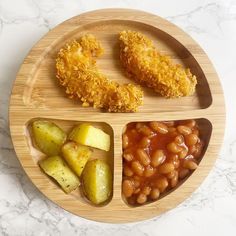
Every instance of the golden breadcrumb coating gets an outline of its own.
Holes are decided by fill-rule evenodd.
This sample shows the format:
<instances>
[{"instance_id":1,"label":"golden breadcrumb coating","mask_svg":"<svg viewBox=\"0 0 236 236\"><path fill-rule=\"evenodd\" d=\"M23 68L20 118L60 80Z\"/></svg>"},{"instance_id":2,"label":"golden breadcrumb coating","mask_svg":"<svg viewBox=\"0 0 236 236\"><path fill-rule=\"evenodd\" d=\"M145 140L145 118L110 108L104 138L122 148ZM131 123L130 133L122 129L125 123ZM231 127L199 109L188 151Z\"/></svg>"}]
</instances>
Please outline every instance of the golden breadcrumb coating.
<instances>
[{"instance_id":1,"label":"golden breadcrumb coating","mask_svg":"<svg viewBox=\"0 0 236 236\"><path fill-rule=\"evenodd\" d=\"M116 82L110 80L97 69L95 59L100 56L103 52L100 44L93 35L87 34L82 37L79 41L75 40L69 43L59 51L56 61L56 76L59 80L60 84L65 87L66 92L70 98L76 98L81 100L83 106L92 106L95 108L102 108L110 112L135 112L142 103L143 97L143 92L139 86L128 84L121 85Z\"/></svg>"},{"instance_id":2,"label":"golden breadcrumb coating","mask_svg":"<svg viewBox=\"0 0 236 236\"><path fill-rule=\"evenodd\" d=\"M138 32L132 31L122 31L119 38L120 42L120 58L123 65L127 72L128 76L141 83L141 84L154 89L154 91L165 97L171 98L191 95L194 93L197 82L196 77L191 73L189 69L185 69L180 65L174 64L169 57L160 53L154 46L152 41L142 34Z\"/></svg>"}]
</instances>

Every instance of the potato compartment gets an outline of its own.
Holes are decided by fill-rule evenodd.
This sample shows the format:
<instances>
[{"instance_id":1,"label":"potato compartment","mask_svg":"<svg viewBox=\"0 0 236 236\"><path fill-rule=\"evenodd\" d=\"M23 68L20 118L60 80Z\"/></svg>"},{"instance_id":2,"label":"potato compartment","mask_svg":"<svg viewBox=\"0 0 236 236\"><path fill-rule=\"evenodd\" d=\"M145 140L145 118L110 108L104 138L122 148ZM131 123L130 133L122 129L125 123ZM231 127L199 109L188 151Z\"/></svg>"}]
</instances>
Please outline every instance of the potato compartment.
<instances>
[{"instance_id":1,"label":"potato compartment","mask_svg":"<svg viewBox=\"0 0 236 236\"><path fill-rule=\"evenodd\" d=\"M97 207L101 207L107 205L111 200L113 196L113 187L114 165L114 136L112 127L108 124L104 122L77 121L63 120L55 119L35 118L27 122L25 126L25 135L28 146L28 149L34 163L34 168L38 175L42 180L41 182L42 188L48 188L54 190L59 190L65 199L78 199L83 203L92 205ZM47 121L52 122L62 129L67 135L67 140L63 143L65 144L71 141L68 138L68 134L72 131L75 126L82 124L87 124L91 125L96 128L100 129L110 136L110 150L106 151L93 147L89 147L92 152L89 162L95 159L102 160L106 162L110 168L112 177L112 188L111 193L109 199L104 202L95 205L90 201L86 197L83 190L84 189L83 182L80 177L76 174L77 172L71 168L71 167L63 156L61 148L59 155L69 168L75 176L77 176L81 184L80 186L68 194L64 193L66 192L65 188L63 192L63 190L55 179L45 173L42 168L42 165L39 166L39 162L40 163L48 157L45 153L41 152L38 147L33 138L33 130L32 125L34 121ZM58 163L58 159L56 164L54 163L56 166ZM49 156L55 156L54 154Z\"/></svg>"},{"instance_id":2,"label":"potato compartment","mask_svg":"<svg viewBox=\"0 0 236 236\"><path fill-rule=\"evenodd\" d=\"M207 149L211 135L212 129L212 125L206 118L197 119L173 121L132 122L127 124L123 130L122 139L122 146L123 150L122 159L123 163L122 180L122 197L124 202L131 207L135 207L151 203L162 198L176 189L188 179L199 165Z\"/></svg>"}]
</instances>

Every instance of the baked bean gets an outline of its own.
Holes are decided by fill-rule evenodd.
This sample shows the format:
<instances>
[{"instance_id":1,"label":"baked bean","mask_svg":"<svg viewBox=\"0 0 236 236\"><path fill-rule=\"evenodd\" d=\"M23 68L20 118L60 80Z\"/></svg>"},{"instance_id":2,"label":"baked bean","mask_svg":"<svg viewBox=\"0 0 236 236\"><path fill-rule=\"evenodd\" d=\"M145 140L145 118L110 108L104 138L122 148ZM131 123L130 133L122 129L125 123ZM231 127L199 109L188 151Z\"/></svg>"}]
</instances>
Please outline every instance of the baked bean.
<instances>
[{"instance_id":1,"label":"baked bean","mask_svg":"<svg viewBox=\"0 0 236 236\"><path fill-rule=\"evenodd\" d=\"M190 154L194 154L196 150L196 146L194 145L190 146L189 145L188 152Z\"/></svg>"},{"instance_id":2,"label":"baked bean","mask_svg":"<svg viewBox=\"0 0 236 236\"><path fill-rule=\"evenodd\" d=\"M170 154L168 160L169 162L173 163L175 169L177 169L179 167L180 163L179 158L177 154Z\"/></svg>"},{"instance_id":3,"label":"baked bean","mask_svg":"<svg viewBox=\"0 0 236 236\"><path fill-rule=\"evenodd\" d=\"M186 157L188 153L188 149L186 148L184 148L178 155L180 159L184 159Z\"/></svg>"},{"instance_id":4,"label":"baked bean","mask_svg":"<svg viewBox=\"0 0 236 236\"><path fill-rule=\"evenodd\" d=\"M142 190L142 193L146 195L149 195L151 191L151 188L149 186L145 186Z\"/></svg>"},{"instance_id":5,"label":"baked bean","mask_svg":"<svg viewBox=\"0 0 236 236\"><path fill-rule=\"evenodd\" d=\"M172 142L167 145L167 150L173 153L178 153L182 151L182 148L175 143L176 142Z\"/></svg>"},{"instance_id":6,"label":"baked bean","mask_svg":"<svg viewBox=\"0 0 236 236\"><path fill-rule=\"evenodd\" d=\"M142 189L138 188L134 190L133 194L138 194L141 190Z\"/></svg>"},{"instance_id":7,"label":"baked bean","mask_svg":"<svg viewBox=\"0 0 236 236\"><path fill-rule=\"evenodd\" d=\"M177 128L177 129L180 134L187 135L191 133L192 132L191 128L187 127L189 126L179 125Z\"/></svg>"},{"instance_id":8,"label":"baked bean","mask_svg":"<svg viewBox=\"0 0 236 236\"><path fill-rule=\"evenodd\" d=\"M194 170L198 167L197 163L191 160L185 160L183 164L183 167L187 169Z\"/></svg>"},{"instance_id":9,"label":"baked bean","mask_svg":"<svg viewBox=\"0 0 236 236\"><path fill-rule=\"evenodd\" d=\"M132 129L131 132L133 135L137 135L138 133L139 132L135 129Z\"/></svg>"},{"instance_id":10,"label":"baked bean","mask_svg":"<svg viewBox=\"0 0 236 236\"><path fill-rule=\"evenodd\" d=\"M122 145L123 149L127 148L129 144L128 136L125 134L123 134L122 139Z\"/></svg>"},{"instance_id":11,"label":"baked bean","mask_svg":"<svg viewBox=\"0 0 236 236\"><path fill-rule=\"evenodd\" d=\"M186 169L184 168L180 170L179 173L179 178L182 179L186 177L190 172L189 169Z\"/></svg>"},{"instance_id":12,"label":"baked bean","mask_svg":"<svg viewBox=\"0 0 236 236\"><path fill-rule=\"evenodd\" d=\"M149 137L153 135L153 132L152 131L148 126L144 125L140 128L139 128L138 132L144 135Z\"/></svg>"},{"instance_id":13,"label":"baked bean","mask_svg":"<svg viewBox=\"0 0 236 236\"><path fill-rule=\"evenodd\" d=\"M171 179L170 184L173 189L177 184L178 182L178 172L176 172L175 176Z\"/></svg>"},{"instance_id":14,"label":"baked bean","mask_svg":"<svg viewBox=\"0 0 236 236\"><path fill-rule=\"evenodd\" d=\"M134 173L140 176L142 176L144 171L144 167L141 165L139 161L134 161L131 163L131 167Z\"/></svg>"},{"instance_id":15,"label":"baked bean","mask_svg":"<svg viewBox=\"0 0 236 236\"><path fill-rule=\"evenodd\" d=\"M155 187L157 187L161 193L165 191L165 190L168 186L168 182L166 177L162 176L163 177L158 177L160 178L156 179L155 183Z\"/></svg>"},{"instance_id":16,"label":"baked bean","mask_svg":"<svg viewBox=\"0 0 236 236\"><path fill-rule=\"evenodd\" d=\"M134 174L132 170L128 165L124 165L123 171L125 176L129 177L132 176L134 175L132 174Z\"/></svg>"},{"instance_id":17,"label":"baked bean","mask_svg":"<svg viewBox=\"0 0 236 236\"><path fill-rule=\"evenodd\" d=\"M187 146L191 146L196 144L197 143L199 139L197 135L195 134L189 134L185 136L185 142Z\"/></svg>"},{"instance_id":18,"label":"baked bean","mask_svg":"<svg viewBox=\"0 0 236 236\"><path fill-rule=\"evenodd\" d=\"M199 130L196 129L192 131L192 133L198 136L199 136Z\"/></svg>"},{"instance_id":19,"label":"baked bean","mask_svg":"<svg viewBox=\"0 0 236 236\"><path fill-rule=\"evenodd\" d=\"M155 171L155 169L150 165L149 165L145 167L144 176L146 177L150 177L154 175Z\"/></svg>"},{"instance_id":20,"label":"baked bean","mask_svg":"<svg viewBox=\"0 0 236 236\"><path fill-rule=\"evenodd\" d=\"M147 137L143 137L139 143L139 145L141 148L145 148L150 145L151 140Z\"/></svg>"},{"instance_id":21,"label":"baked bean","mask_svg":"<svg viewBox=\"0 0 236 236\"><path fill-rule=\"evenodd\" d=\"M171 163L165 163L163 164L158 167L158 172L161 174L167 174L174 170L175 168L173 164Z\"/></svg>"},{"instance_id":22,"label":"baked bean","mask_svg":"<svg viewBox=\"0 0 236 236\"><path fill-rule=\"evenodd\" d=\"M152 154L151 159L151 165L154 167L156 167L161 164L165 161L166 157L163 151L163 150L158 149Z\"/></svg>"},{"instance_id":23,"label":"baked bean","mask_svg":"<svg viewBox=\"0 0 236 236\"><path fill-rule=\"evenodd\" d=\"M138 130L145 125L144 124L144 123L137 122L136 125L136 129Z\"/></svg>"},{"instance_id":24,"label":"baked bean","mask_svg":"<svg viewBox=\"0 0 236 236\"><path fill-rule=\"evenodd\" d=\"M149 165L151 161L148 155L145 150L141 149L137 149L137 156L141 164L145 166Z\"/></svg>"},{"instance_id":25,"label":"baked bean","mask_svg":"<svg viewBox=\"0 0 236 236\"><path fill-rule=\"evenodd\" d=\"M138 188L140 185L140 177L138 176L134 176L133 179L133 183L135 188Z\"/></svg>"},{"instance_id":26,"label":"baked bean","mask_svg":"<svg viewBox=\"0 0 236 236\"><path fill-rule=\"evenodd\" d=\"M133 160L134 158L132 154L128 153L124 153L123 156L124 159L129 162Z\"/></svg>"},{"instance_id":27,"label":"baked bean","mask_svg":"<svg viewBox=\"0 0 236 236\"><path fill-rule=\"evenodd\" d=\"M152 200L157 200L159 198L160 194L160 192L158 188L154 188L151 190L150 197Z\"/></svg>"},{"instance_id":28,"label":"baked bean","mask_svg":"<svg viewBox=\"0 0 236 236\"><path fill-rule=\"evenodd\" d=\"M190 154L186 156L184 160L184 161L187 160L193 160L194 158L194 156Z\"/></svg>"},{"instance_id":29,"label":"baked bean","mask_svg":"<svg viewBox=\"0 0 236 236\"><path fill-rule=\"evenodd\" d=\"M187 126L191 128L191 129L195 127L196 125L196 121L194 120L189 120L184 124Z\"/></svg>"},{"instance_id":30,"label":"baked bean","mask_svg":"<svg viewBox=\"0 0 236 236\"><path fill-rule=\"evenodd\" d=\"M122 186L122 191L125 197L130 197L133 193L134 192L134 188L133 184L131 180L124 180Z\"/></svg>"},{"instance_id":31,"label":"baked bean","mask_svg":"<svg viewBox=\"0 0 236 236\"><path fill-rule=\"evenodd\" d=\"M150 122L149 125L153 130L159 133L163 134L167 134L168 132L168 128L164 123L153 121L154 122Z\"/></svg>"},{"instance_id":32,"label":"baked bean","mask_svg":"<svg viewBox=\"0 0 236 236\"><path fill-rule=\"evenodd\" d=\"M178 154L170 154L168 158L168 161L173 162L173 161L177 161L179 159Z\"/></svg>"},{"instance_id":33,"label":"baked bean","mask_svg":"<svg viewBox=\"0 0 236 236\"><path fill-rule=\"evenodd\" d=\"M140 193L137 198L137 203L142 204L144 204L147 200L147 196L145 194L141 193Z\"/></svg>"},{"instance_id":34,"label":"baked bean","mask_svg":"<svg viewBox=\"0 0 236 236\"><path fill-rule=\"evenodd\" d=\"M168 127L170 127L174 126L175 122L173 121L164 121L166 122L162 122Z\"/></svg>"},{"instance_id":35,"label":"baked bean","mask_svg":"<svg viewBox=\"0 0 236 236\"><path fill-rule=\"evenodd\" d=\"M169 179L171 179L176 175L177 171L175 170L172 171L165 176Z\"/></svg>"},{"instance_id":36,"label":"baked bean","mask_svg":"<svg viewBox=\"0 0 236 236\"><path fill-rule=\"evenodd\" d=\"M179 135L175 137L175 141L177 144L181 144L184 143L184 137L181 135Z\"/></svg>"},{"instance_id":37,"label":"baked bean","mask_svg":"<svg viewBox=\"0 0 236 236\"><path fill-rule=\"evenodd\" d=\"M193 153L195 158L200 158L202 154L203 144L203 142L200 142L196 144L196 149L194 153Z\"/></svg>"},{"instance_id":38,"label":"baked bean","mask_svg":"<svg viewBox=\"0 0 236 236\"><path fill-rule=\"evenodd\" d=\"M177 169L179 168L180 164L179 158L178 160L173 161L174 168Z\"/></svg>"},{"instance_id":39,"label":"baked bean","mask_svg":"<svg viewBox=\"0 0 236 236\"><path fill-rule=\"evenodd\" d=\"M141 185L140 184L137 180L132 181L134 182L134 187L137 188Z\"/></svg>"}]
</instances>

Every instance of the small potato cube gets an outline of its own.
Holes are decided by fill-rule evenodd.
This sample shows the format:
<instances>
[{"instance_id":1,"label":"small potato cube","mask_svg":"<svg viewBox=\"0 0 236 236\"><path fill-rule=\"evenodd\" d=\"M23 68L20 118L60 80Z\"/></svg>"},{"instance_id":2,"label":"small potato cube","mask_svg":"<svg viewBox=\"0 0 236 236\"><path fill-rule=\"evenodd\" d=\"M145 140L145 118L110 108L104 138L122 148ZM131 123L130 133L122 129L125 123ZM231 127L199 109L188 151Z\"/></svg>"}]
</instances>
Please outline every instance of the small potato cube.
<instances>
[{"instance_id":1,"label":"small potato cube","mask_svg":"<svg viewBox=\"0 0 236 236\"><path fill-rule=\"evenodd\" d=\"M92 152L92 150L88 147L81 145L71 141L63 145L62 150L62 152L63 156L67 163L74 172L79 176L81 176L81 174L87 162L91 156Z\"/></svg>"},{"instance_id":2,"label":"small potato cube","mask_svg":"<svg viewBox=\"0 0 236 236\"><path fill-rule=\"evenodd\" d=\"M60 156L53 156L49 157L40 161L39 162L40 167L42 168L45 173L55 179L62 188L66 193L69 193L77 188L80 184L80 182L78 178L69 168L64 161Z\"/></svg>"},{"instance_id":3,"label":"small potato cube","mask_svg":"<svg viewBox=\"0 0 236 236\"><path fill-rule=\"evenodd\" d=\"M66 133L60 128L55 124L49 121L41 120L37 120L39 121L34 121L32 124L32 130L33 138L34 142L39 149L41 151L47 155L50 156L58 155L60 151L62 144L65 142L66 138Z\"/></svg>"},{"instance_id":4,"label":"small potato cube","mask_svg":"<svg viewBox=\"0 0 236 236\"><path fill-rule=\"evenodd\" d=\"M85 194L90 201L95 204L99 204L104 202L110 198L112 191L112 174L110 168L108 164L102 160L98 159L93 159L95 160L88 161L82 174L83 189Z\"/></svg>"},{"instance_id":5,"label":"small potato cube","mask_svg":"<svg viewBox=\"0 0 236 236\"><path fill-rule=\"evenodd\" d=\"M89 146L97 148L102 150L109 151L110 149L110 136L104 132L100 129L96 128L91 125L87 124L80 124L73 129L69 136L69 139L74 141L80 144Z\"/></svg>"}]
</instances>

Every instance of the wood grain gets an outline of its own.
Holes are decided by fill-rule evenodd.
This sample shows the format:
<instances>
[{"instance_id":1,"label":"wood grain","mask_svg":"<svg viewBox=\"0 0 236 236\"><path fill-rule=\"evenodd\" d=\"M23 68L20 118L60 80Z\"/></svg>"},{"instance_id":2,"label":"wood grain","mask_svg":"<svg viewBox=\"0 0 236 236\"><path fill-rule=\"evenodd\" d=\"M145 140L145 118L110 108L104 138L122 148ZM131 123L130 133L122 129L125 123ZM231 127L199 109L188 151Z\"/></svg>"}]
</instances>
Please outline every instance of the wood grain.
<instances>
[{"instance_id":1,"label":"wood grain","mask_svg":"<svg viewBox=\"0 0 236 236\"><path fill-rule=\"evenodd\" d=\"M9 111L9 120L12 139L16 153L25 171L37 188L51 200L68 211L83 217L97 221L118 223L137 221L153 217L173 208L184 200L198 187L209 172L217 158L224 132L225 116L224 99L220 83L213 66L204 52L192 38L174 25L159 17L151 14L139 11L126 9L109 9L95 11L83 14L66 21L58 26L41 39L32 49L22 64L13 87ZM66 98L64 91L59 85L55 77L55 58L58 51L65 43L86 33L91 33L95 35L105 49L105 54L98 61L98 68L111 79L122 83L131 82L125 76L119 60L118 33L125 29L137 30L145 34L153 40L160 51L170 56L177 62L189 68L197 76L198 82L196 92L193 96L176 99L166 99L154 94L150 89L145 89L144 104L137 113L103 113L99 110L91 108L83 108L79 102ZM122 170L122 150L121 139L122 131L127 123L135 121L170 120L181 120L190 118L201 119L208 142L208 147L198 169L183 183L174 191L157 201L140 207L130 207L122 199L121 192ZM42 156L32 146L28 130L29 121L39 118L51 119L63 128L68 129L79 122L89 122L105 129L114 137L112 149L105 158L109 159L114 172L113 197L107 204L101 207L94 207L86 201L78 190L68 195L64 194L58 186L42 173L37 164L37 160ZM99 158L102 153L96 152Z\"/></svg>"}]
</instances>

